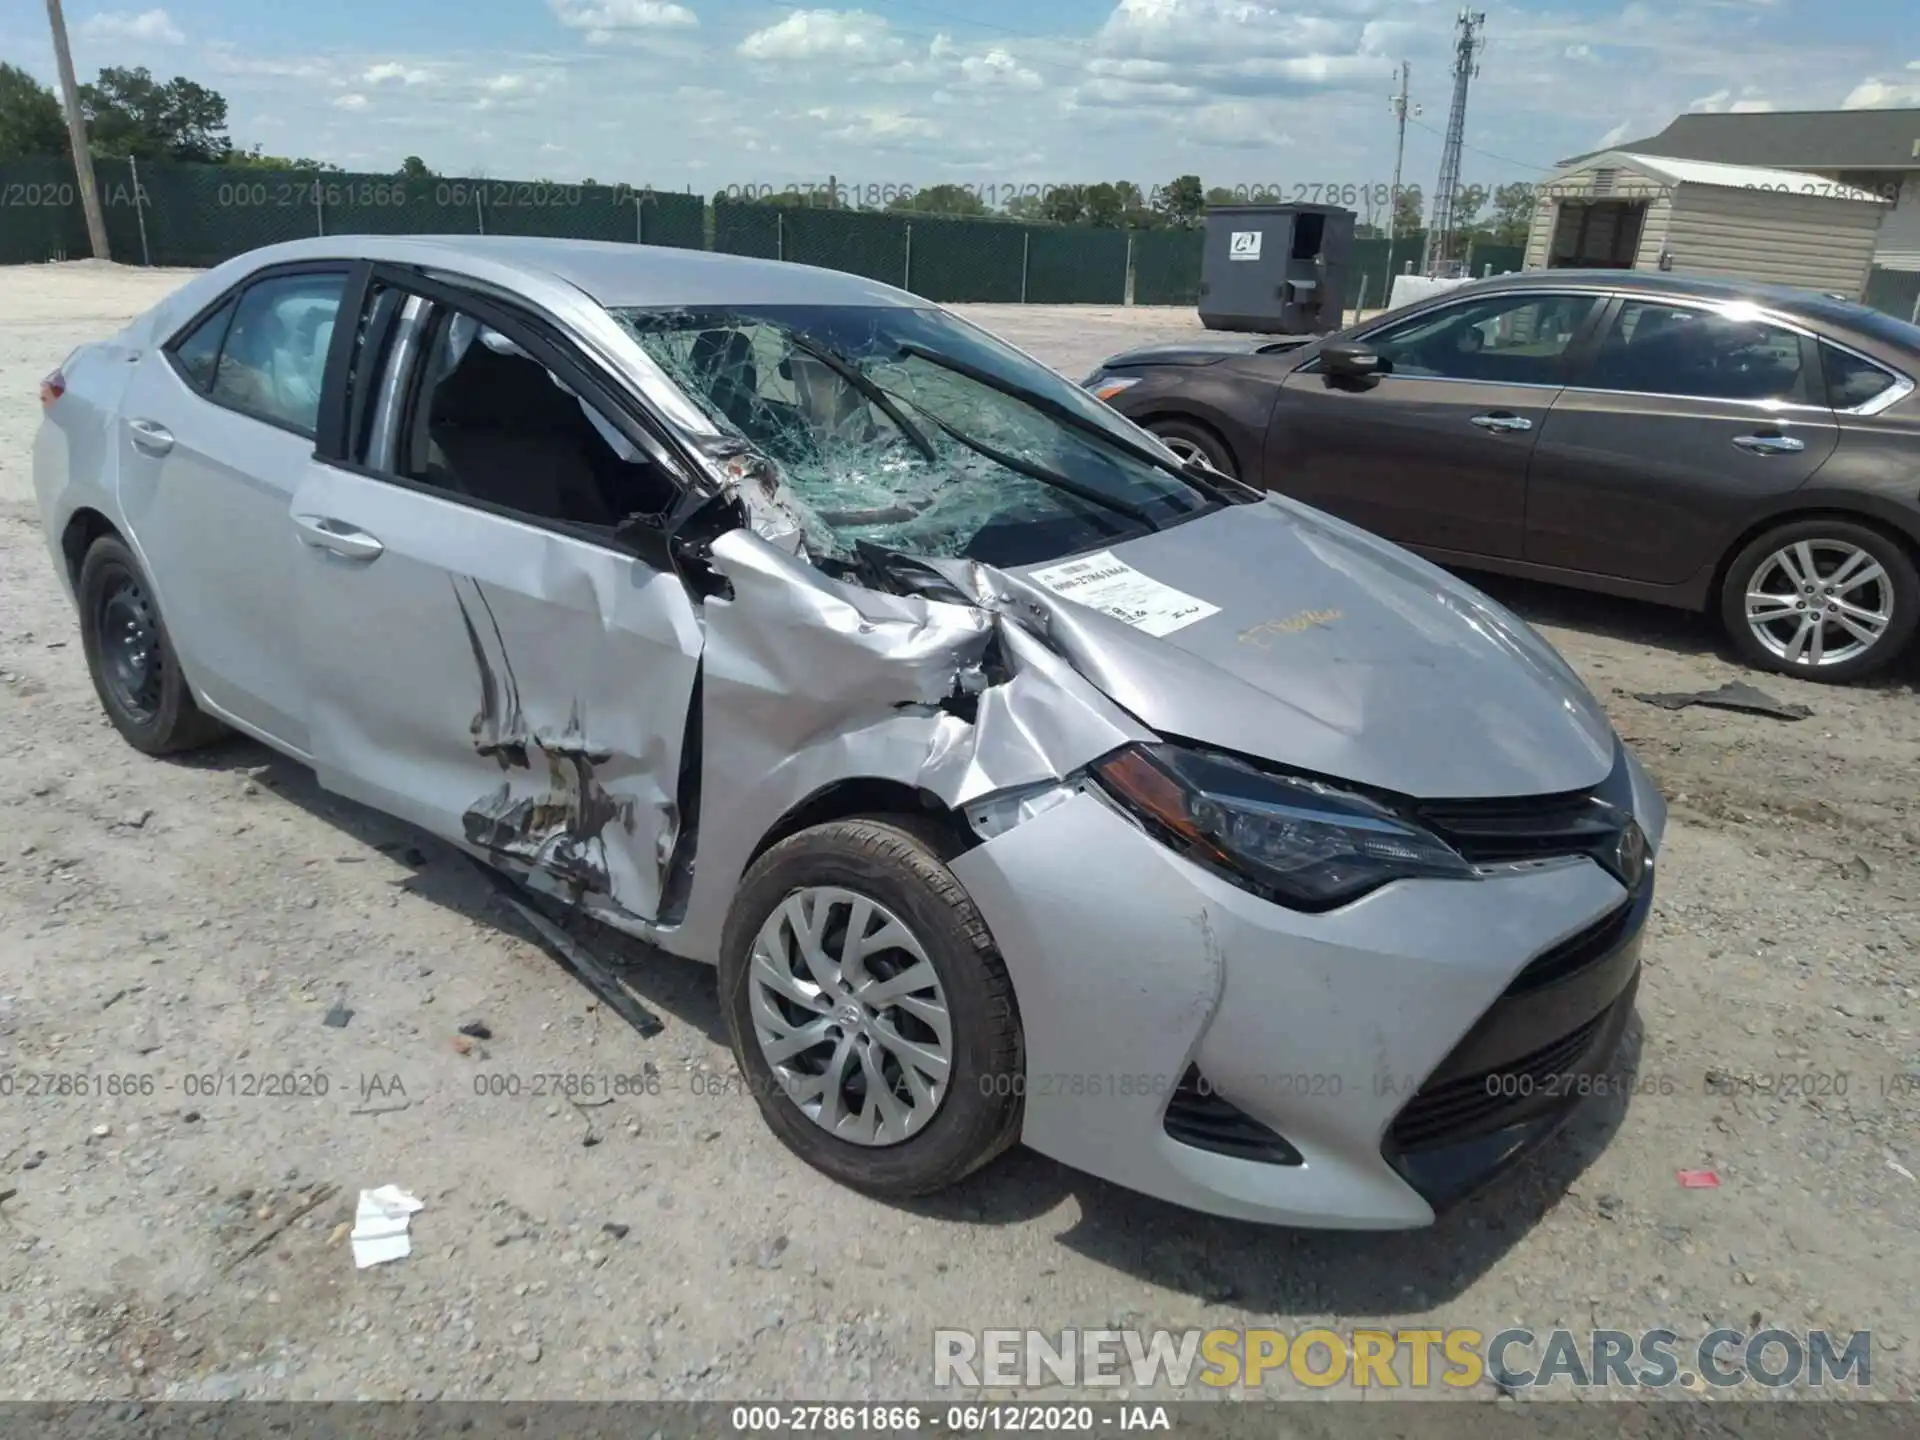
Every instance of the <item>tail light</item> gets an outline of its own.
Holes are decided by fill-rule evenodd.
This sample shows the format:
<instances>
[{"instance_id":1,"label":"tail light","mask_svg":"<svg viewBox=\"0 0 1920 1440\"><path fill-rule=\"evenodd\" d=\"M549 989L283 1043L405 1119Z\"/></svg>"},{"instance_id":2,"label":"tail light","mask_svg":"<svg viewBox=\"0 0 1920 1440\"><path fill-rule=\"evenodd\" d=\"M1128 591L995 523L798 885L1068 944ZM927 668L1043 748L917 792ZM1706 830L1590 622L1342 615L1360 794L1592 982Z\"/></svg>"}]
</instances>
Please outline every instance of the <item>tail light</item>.
<instances>
[{"instance_id":1,"label":"tail light","mask_svg":"<svg viewBox=\"0 0 1920 1440\"><path fill-rule=\"evenodd\" d=\"M39 386L39 398L43 409L48 408L64 394L66 389L66 378L61 370L57 369L43 378Z\"/></svg>"}]
</instances>

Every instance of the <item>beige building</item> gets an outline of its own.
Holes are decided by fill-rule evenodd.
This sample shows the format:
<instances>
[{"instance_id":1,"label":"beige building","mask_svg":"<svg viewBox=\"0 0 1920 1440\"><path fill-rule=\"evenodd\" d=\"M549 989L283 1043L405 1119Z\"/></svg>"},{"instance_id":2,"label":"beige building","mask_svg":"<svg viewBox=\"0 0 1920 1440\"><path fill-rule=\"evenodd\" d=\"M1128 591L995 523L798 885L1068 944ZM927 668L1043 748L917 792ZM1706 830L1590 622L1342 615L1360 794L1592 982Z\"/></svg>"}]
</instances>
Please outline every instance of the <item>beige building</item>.
<instances>
[{"instance_id":1,"label":"beige building","mask_svg":"<svg viewBox=\"0 0 1920 1440\"><path fill-rule=\"evenodd\" d=\"M1860 300L1866 291L1890 201L1871 190L1801 172L1645 155L1622 150L1596 153L1557 170L1540 184L1524 262L1527 268L1634 268L1734 277L1804 287Z\"/></svg>"},{"instance_id":2,"label":"beige building","mask_svg":"<svg viewBox=\"0 0 1920 1440\"><path fill-rule=\"evenodd\" d=\"M1920 318L1920 107L1821 111L1777 111L1680 115L1658 134L1620 143L1611 150L1656 162L1691 161L1775 170L1868 191L1889 203L1877 233L1865 296L1868 303L1905 318ZM1585 154L1561 162L1566 171L1586 166L1598 156Z\"/></svg>"}]
</instances>

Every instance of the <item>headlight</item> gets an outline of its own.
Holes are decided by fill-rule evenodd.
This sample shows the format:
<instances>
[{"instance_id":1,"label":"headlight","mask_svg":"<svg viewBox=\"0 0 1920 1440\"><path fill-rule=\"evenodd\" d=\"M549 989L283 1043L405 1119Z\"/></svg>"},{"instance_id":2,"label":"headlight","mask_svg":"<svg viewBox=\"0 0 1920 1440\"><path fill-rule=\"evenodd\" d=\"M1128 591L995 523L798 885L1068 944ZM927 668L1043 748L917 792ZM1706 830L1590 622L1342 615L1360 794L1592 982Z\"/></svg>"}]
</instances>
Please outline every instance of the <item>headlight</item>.
<instances>
[{"instance_id":1,"label":"headlight","mask_svg":"<svg viewBox=\"0 0 1920 1440\"><path fill-rule=\"evenodd\" d=\"M1139 383L1140 377L1116 376L1096 372L1081 383L1096 398L1104 402L1110 401L1123 391Z\"/></svg>"},{"instance_id":2,"label":"headlight","mask_svg":"<svg viewBox=\"0 0 1920 1440\"><path fill-rule=\"evenodd\" d=\"M1478 879L1479 871L1437 837L1369 798L1317 782L1271 774L1224 755L1162 744L1127 747L1092 768L1106 790L1174 849L1246 889L1294 909L1318 912L1341 905L1394 880L1419 877Z\"/></svg>"}]
</instances>

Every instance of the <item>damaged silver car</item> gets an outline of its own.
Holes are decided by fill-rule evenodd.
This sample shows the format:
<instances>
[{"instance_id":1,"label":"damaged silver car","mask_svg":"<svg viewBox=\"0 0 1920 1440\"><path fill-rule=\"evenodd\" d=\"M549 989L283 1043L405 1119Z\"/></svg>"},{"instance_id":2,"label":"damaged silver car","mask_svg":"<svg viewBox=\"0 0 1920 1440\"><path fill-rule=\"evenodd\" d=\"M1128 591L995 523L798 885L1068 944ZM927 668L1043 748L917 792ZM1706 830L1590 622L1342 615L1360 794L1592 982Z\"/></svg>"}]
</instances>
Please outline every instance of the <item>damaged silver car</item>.
<instances>
[{"instance_id":1,"label":"damaged silver car","mask_svg":"<svg viewBox=\"0 0 1920 1440\"><path fill-rule=\"evenodd\" d=\"M805 1161L866 1192L905 1196L951 1185L1019 1140L1067 1164L1196 1209L1278 1223L1379 1228L1418 1226L1557 1128L1578 1096L1603 1087L1632 1009L1665 806L1579 680L1526 625L1449 575L1355 528L1182 459L1052 371L940 307L858 276L696 252L540 239L347 236L257 250L196 279L116 336L78 349L45 383L34 479L53 556L74 599L100 703L131 745L161 755L236 729L314 768L325 787L422 826L525 885L671 952L715 963L736 1059L769 1124Z\"/></svg>"}]
</instances>

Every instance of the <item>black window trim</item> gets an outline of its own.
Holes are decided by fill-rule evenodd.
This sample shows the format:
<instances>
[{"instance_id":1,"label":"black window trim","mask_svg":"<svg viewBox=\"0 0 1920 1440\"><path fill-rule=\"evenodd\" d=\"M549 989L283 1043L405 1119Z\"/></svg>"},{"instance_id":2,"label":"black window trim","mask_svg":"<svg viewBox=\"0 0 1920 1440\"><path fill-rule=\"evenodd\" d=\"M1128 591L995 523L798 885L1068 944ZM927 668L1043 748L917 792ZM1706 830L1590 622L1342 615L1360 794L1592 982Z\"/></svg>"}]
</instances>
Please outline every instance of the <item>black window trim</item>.
<instances>
[{"instance_id":1,"label":"black window trim","mask_svg":"<svg viewBox=\"0 0 1920 1440\"><path fill-rule=\"evenodd\" d=\"M336 348L345 330L349 344L363 317L368 298L377 286L425 299L434 309L449 308L465 313L507 337L562 380L656 465L653 449L665 450L682 473L666 469L666 477L679 493L658 515L663 540L673 518L685 514L701 468L666 427L600 373L600 369L560 327L524 307L505 302L486 290L474 289L401 263L374 262L367 266L351 326L335 325ZM615 537L615 528L565 520L525 511L385 470L357 458L348 447L359 439L347 432L354 399L340 394L338 423L315 458L340 470L633 557L668 573L662 544L631 543ZM425 373L429 347L417 348L404 388L410 402ZM342 390L350 351L336 349L328 364L338 363ZM372 375L383 375L391 357L383 353ZM424 322L430 327L439 322L431 311ZM397 325L403 298L387 331Z\"/></svg>"},{"instance_id":2,"label":"black window trim","mask_svg":"<svg viewBox=\"0 0 1920 1440\"><path fill-rule=\"evenodd\" d=\"M162 344L161 351L171 369L194 396L205 403L317 444L319 435L337 422L338 396L334 392L349 349L343 347L339 314L357 313L357 302L363 294L366 262L342 258L319 258L269 265L249 273L189 317ZM247 290L264 281L294 276L335 274L344 277L341 301L323 375L322 391L314 431L250 410L216 397L210 385L204 389L188 374L177 353L179 346L231 301L235 316ZM213 374L216 379L232 323L231 315L215 356Z\"/></svg>"},{"instance_id":3,"label":"black window trim","mask_svg":"<svg viewBox=\"0 0 1920 1440\"><path fill-rule=\"evenodd\" d=\"M1433 317L1447 311L1494 299L1517 297L1518 302L1560 296L1588 299L1590 309L1555 362L1560 378L1547 381L1490 380L1443 376L1405 375L1389 371L1380 378L1445 384L1558 391L1566 387L1565 376L1572 358L1583 355L1596 329L1596 317L1607 313L1608 292L1591 287L1548 285L1537 287L1514 287L1462 296L1436 297L1436 303L1416 311L1378 317L1353 335L1354 342L1364 345L1389 328ZM1318 355L1294 373L1323 373Z\"/></svg>"},{"instance_id":4,"label":"black window trim","mask_svg":"<svg viewBox=\"0 0 1920 1440\"><path fill-rule=\"evenodd\" d=\"M1823 339L1803 324L1766 307L1754 306L1760 321L1796 335L1801 353L1801 374L1808 381L1808 392L1819 398L1809 401L1688 395L1652 390L1629 390L1580 384L1595 355L1583 354L1579 367L1563 388L1578 393L1681 401L1690 403L1734 406L1768 415L1789 412L1832 418L1836 413L1826 401L1824 370L1817 351ZM1604 309L1603 325L1595 338L1595 347L1627 304L1641 302L1717 315L1727 305L1752 303L1735 299L1717 299L1689 294L1672 295L1635 291L1616 291Z\"/></svg>"}]
</instances>

